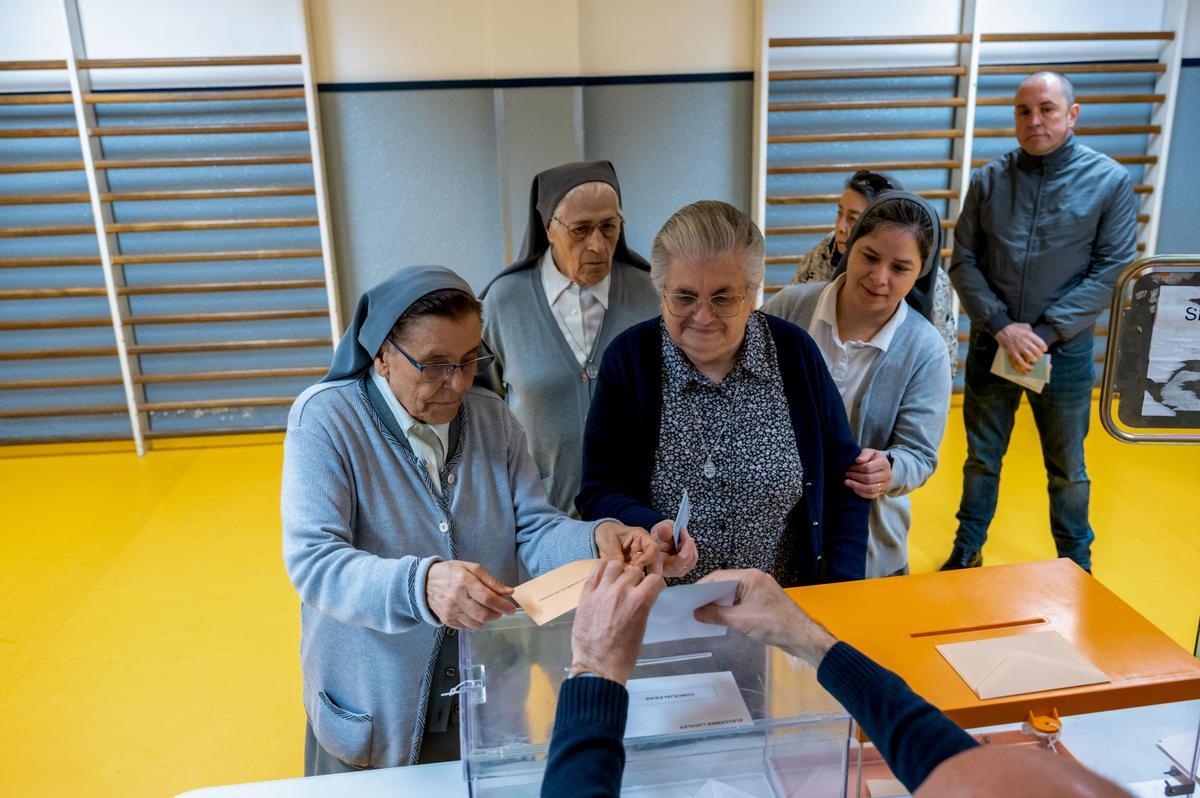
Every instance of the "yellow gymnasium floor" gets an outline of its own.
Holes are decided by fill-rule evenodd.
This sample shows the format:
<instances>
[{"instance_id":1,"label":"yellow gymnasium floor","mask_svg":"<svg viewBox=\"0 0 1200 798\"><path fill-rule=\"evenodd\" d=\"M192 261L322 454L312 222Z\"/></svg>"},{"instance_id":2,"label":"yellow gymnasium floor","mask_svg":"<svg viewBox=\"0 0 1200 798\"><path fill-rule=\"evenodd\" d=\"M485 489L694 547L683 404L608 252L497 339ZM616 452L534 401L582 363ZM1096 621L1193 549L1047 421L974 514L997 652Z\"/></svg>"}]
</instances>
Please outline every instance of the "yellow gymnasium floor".
<instances>
[{"instance_id":1,"label":"yellow gymnasium floor","mask_svg":"<svg viewBox=\"0 0 1200 798\"><path fill-rule=\"evenodd\" d=\"M298 605L280 562L278 491L281 451L278 436L157 450L141 460L118 444L62 451L0 449L0 483L6 515L0 545L0 796L163 796L200 786L300 775L303 715L299 700ZM1200 450L1119 445L1094 428L1090 441L1096 576L1190 650L1200 610L1200 547L1195 510ZM1044 478L1031 417L1024 407L1006 465L999 513L985 555L988 565L1052 557ZM949 550L965 448L959 409L952 413L940 471L917 495L910 559L916 572L933 570Z\"/></svg>"}]
</instances>

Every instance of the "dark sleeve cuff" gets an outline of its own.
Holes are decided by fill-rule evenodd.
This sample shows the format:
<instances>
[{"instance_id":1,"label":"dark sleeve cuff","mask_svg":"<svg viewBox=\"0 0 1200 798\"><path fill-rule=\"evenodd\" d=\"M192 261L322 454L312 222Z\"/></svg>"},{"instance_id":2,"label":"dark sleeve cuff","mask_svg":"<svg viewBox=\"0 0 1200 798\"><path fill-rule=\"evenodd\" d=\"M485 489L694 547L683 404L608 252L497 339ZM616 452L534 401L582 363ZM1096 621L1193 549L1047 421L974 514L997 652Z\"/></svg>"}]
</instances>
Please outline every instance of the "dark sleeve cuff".
<instances>
[{"instance_id":1,"label":"dark sleeve cuff","mask_svg":"<svg viewBox=\"0 0 1200 798\"><path fill-rule=\"evenodd\" d=\"M986 323L988 328L994 336L1010 324L1014 323L1008 314L1006 310L1001 310L989 317Z\"/></svg>"},{"instance_id":2,"label":"dark sleeve cuff","mask_svg":"<svg viewBox=\"0 0 1200 798\"><path fill-rule=\"evenodd\" d=\"M1033 327L1033 331L1044 341L1047 348L1059 340L1059 336L1055 328L1051 325L1042 321Z\"/></svg>"},{"instance_id":3,"label":"dark sleeve cuff","mask_svg":"<svg viewBox=\"0 0 1200 798\"><path fill-rule=\"evenodd\" d=\"M607 733L617 738L623 737L628 709L628 693L624 686L609 679L597 677L578 677L565 680L559 693L556 717L556 728L568 728L572 726L586 725L602 733Z\"/></svg>"},{"instance_id":4,"label":"dark sleeve cuff","mask_svg":"<svg viewBox=\"0 0 1200 798\"><path fill-rule=\"evenodd\" d=\"M819 683L844 705L854 704L862 685L868 685L883 672L882 667L845 642L838 641L827 653L818 667L817 674Z\"/></svg>"}]
</instances>

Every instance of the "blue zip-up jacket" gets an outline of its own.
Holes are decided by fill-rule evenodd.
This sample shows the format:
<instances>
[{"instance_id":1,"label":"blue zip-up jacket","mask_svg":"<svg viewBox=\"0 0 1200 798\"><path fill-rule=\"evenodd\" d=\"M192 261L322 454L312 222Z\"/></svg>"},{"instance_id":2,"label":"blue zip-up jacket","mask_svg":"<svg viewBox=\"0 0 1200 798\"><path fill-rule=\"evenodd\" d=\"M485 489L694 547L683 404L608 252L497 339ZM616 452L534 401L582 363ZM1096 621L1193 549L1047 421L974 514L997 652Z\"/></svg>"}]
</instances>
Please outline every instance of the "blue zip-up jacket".
<instances>
[{"instance_id":1,"label":"blue zip-up jacket","mask_svg":"<svg viewBox=\"0 0 1200 798\"><path fill-rule=\"evenodd\" d=\"M1073 132L1059 148L1046 156L1031 156L1018 147L974 173L955 227L955 244L949 275L974 326L994 335L1010 323L1027 322L1048 345L1092 332L1098 313L1109 304L1117 275L1134 260L1136 249L1136 200L1128 171L1112 159L1076 141Z\"/></svg>"}]
</instances>

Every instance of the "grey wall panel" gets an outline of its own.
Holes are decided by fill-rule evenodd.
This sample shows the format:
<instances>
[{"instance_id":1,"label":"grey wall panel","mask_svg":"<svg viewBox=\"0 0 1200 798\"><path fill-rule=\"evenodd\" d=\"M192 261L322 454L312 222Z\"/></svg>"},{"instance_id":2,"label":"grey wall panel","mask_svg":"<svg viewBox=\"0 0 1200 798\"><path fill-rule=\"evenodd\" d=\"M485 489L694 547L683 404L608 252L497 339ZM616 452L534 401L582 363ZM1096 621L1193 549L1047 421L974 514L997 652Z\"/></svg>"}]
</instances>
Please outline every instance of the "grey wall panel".
<instances>
[{"instance_id":1,"label":"grey wall panel","mask_svg":"<svg viewBox=\"0 0 1200 798\"><path fill-rule=\"evenodd\" d=\"M1200 254L1200 227L1196 224L1200 216L1200 161L1200 119L1200 66L1190 66L1181 71L1163 201L1157 252L1164 254Z\"/></svg>"},{"instance_id":2,"label":"grey wall panel","mask_svg":"<svg viewBox=\"0 0 1200 798\"><path fill-rule=\"evenodd\" d=\"M320 96L326 167L342 304L348 322L359 294L390 275L399 266L427 263L445 264L461 273L478 291L504 260L492 90L463 90L323 92Z\"/></svg>"},{"instance_id":3,"label":"grey wall panel","mask_svg":"<svg viewBox=\"0 0 1200 798\"><path fill-rule=\"evenodd\" d=\"M496 90L498 143L500 154L501 192L510 243L503 262L510 262L519 254L527 222L530 187L534 174L560 164L584 159L582 120L580 111L582 87L574 86L554 87L509 88Z\"/></svg>"},{"instance_id":4,"label":"grey wall panel","mask_svg":"<svg viewBox=\"0 0 1200 798\"><path fill-rule=\"evenodd\" d=\"M655 233L671 214L684 205L702 199L720 199L750 211L753 85L749 80L705 83L610 85L584 87L585 154L588 159L610 159L615 164L622 186L629 245L647 257Z\"/></svg>"}]
</instances>

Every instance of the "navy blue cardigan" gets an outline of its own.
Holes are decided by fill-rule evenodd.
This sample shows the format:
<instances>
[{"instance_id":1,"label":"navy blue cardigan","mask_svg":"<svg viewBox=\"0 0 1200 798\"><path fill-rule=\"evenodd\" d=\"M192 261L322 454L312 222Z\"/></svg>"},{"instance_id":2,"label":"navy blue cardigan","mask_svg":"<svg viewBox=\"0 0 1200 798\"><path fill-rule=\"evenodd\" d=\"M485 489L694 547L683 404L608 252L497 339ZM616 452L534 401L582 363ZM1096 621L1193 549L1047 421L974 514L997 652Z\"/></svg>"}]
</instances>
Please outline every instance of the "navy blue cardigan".
<instances>
[{"instance_id":1,"label":"navy blue cardigan","mask_svg":"<svg viewBox=\"0 0 1200 798\"><path fill-rule=\"evenodd\" d=\"M788 515L788 573L773 575L784 587L864 578L868 530L868 503L844 486L844 475L861 450L851 434L840 396L815 343L803 329L780 318L765 315L776 351L792 424L792 437L804 469L804 496ZM663 406L660 321L657 317L629 328L610 344L604 355L585 430L582 489L575 502L583 519L615 518L626 524L648 529L666 517L651 506L650 486Z\"/></svg>"},{"instance_id":2,"label":"navy blue cardigan","mask_svg":"<svg viewBox=\"0 0 1200 798\"><path fill-rule=\"evenodd\" d=\"M826 654L817 671L818 680L853 716L894 773L910 792L915 791L941 762L979 744L943 713L918 696L900 677L841 641ZM555 723L541 790L543 798L569 795L578 798L606 798L619 795L625 761L623 739L628 703L627 690L619 683L597 677L577 677L564 681L559 695Z\"/></svg>"}]
</instances>

